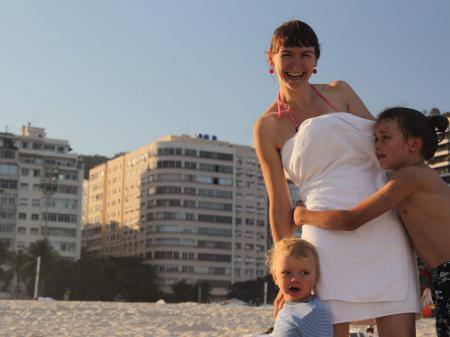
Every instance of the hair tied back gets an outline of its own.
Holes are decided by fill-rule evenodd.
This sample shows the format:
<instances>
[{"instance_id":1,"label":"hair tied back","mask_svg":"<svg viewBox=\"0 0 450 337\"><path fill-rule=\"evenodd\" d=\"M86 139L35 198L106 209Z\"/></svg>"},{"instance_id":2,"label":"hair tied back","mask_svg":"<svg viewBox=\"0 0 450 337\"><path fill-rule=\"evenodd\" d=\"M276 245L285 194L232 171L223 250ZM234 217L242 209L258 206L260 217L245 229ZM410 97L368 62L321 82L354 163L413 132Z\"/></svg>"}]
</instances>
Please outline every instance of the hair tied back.
<instances>
[{"instance_id":1,"label":"hair tied back","mask_svg":"<svg viewBox=\"0 0 450 337\"><path fill-rule=\"evenodd\" d=\"M447 118L441 115L435 115L431 116L427 116L427 119L431 129L436 133L438 141L438 143L442 141L445 137L447 128L448 128L449 122Z\"/></svg>"}]
</instances>

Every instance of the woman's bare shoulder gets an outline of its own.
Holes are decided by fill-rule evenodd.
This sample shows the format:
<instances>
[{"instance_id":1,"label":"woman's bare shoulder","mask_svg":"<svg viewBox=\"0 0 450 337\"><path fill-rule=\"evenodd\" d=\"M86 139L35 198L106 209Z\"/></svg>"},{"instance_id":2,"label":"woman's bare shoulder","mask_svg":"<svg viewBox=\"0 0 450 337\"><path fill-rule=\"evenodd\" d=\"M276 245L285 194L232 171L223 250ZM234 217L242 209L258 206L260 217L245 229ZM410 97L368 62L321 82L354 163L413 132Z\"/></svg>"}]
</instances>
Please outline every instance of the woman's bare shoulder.
<instances>
[{"instance_id":1,"label":"woman's bare shoulder","mask_svg":"<svg viewBox=\"0 0 450 337\"><path fill-rule=\"evenodd\" d=\"M277 118L276 103L274 102L257 120L254 126L254 130L255 136L260 133L263 132L263 133L268 132L268 131L273 129Z\"/></svg>"},{"instance_id":2,"label":"woman's bare shoulder","mask_svg":"<svg viewBox=\"0 0 450 337\"><path fill-rule=\"evenodd\" d=\"M348 112L352 114L366 119L373 120L374 118L358 95L353 89L346 81L340 80L335 80L323 85L323 93L328 94L328 96L334 99L335 104L341 111Z\"/></svg>"},{"instance_id":3,"label":"woman's bare shoulder","mask_svg":"<svg viewBox=\"0 0 450 337\"><path fill-rule=\"evenodd\" d=\"M346 82L342 80L334 80L327 83L317 85L321 91L327 92L331 94L344 94L348 92L353 90L350 85Z\"/></svg>"},{"instance_id":4,"label":"woman's bare shoulder","mask_svg":"<svg viewBox=\"0 0 450 337\"><path fill-rule=\"evenodd\" d=\"M276 103L274 105L270 106L257 120L254 126L253 132L254 138L254 145L257 147L261 146L267 149L274 148L278 150L283 142L283 134L286 133L285 126L279 117L277 112Z\"/></svg>"}]
</instances>

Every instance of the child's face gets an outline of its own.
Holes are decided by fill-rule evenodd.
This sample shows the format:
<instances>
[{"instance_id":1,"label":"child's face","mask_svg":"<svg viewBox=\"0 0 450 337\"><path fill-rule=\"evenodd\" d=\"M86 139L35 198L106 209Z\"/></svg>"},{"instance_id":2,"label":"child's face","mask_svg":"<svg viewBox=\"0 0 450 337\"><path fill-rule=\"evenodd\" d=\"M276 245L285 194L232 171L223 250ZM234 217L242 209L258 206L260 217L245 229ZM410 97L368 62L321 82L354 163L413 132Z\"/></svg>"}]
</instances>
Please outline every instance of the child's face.
<instances>
[{"instance_id":1,"label":"child's face","mask_svg":"<svg viewBox=\"0 0 450 337\"><path fill-rule=\"evenodd\" d=\"M307 300L311 295L311 293L316 283L317 279L314 257L310 254L306 257L299 256L301 257L288 256L284 254L280 254L274 258L274 270L272 274L275 282L284 296L286 301L294 301L301 302Z\"/></svg>"},{"instance_id":2,"label":"child's face","mask_svg":"<svg viewBox=\"0 0 450 337\"><path fill-rule=\"evenodd\" d=\"M396 170L407 164L411 153L409 144L408 143L400 129L396 121L384 120L375 126L375 152L381 167L384 169Z\"/></svg>"}]
</instances>

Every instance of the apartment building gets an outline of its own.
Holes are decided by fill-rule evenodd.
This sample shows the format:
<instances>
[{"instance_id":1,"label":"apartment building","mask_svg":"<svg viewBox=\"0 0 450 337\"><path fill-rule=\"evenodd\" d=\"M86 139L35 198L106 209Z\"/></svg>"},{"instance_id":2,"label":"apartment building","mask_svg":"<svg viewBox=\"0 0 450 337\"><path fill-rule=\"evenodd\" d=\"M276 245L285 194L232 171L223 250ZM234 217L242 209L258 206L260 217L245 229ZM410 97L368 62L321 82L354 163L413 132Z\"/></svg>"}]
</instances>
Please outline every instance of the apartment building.
<instances>
[{"instance_id":1,"label":"apartment building","mask_svg":"<svg viewBox=\"0 0 450 337\"><path fill-rule=\"evenodd\" d=\"M266 191L254 149L250 147L217 140L215 136L199 135L194 137L169 135L157 141L115 158L90 170L87 197L86 224L83 230L83 241L89 250L99 255L141 256L157 268L163 290L169 293L171 284L183 279L189 282L206 281L212 286L212 294L219 297L225 295L228 286L232 283L264 276L266 272L264 260L268 235Z\"/></svg>"},{"instance_id":2,"label":"apartment building","mask_svg":"<svg viewBox=\"0 0 450 337\"><path fill-rule=\"evenodd\" d=\"M432 161L431 162L430 166L437 171L440 175L447 183L450 187L450 132L448 129L444 139L440 144L439 142L438 148ZM442 114L450 120L450 112Z\"/></svg>"},{"instance_id":3,"label":"apartment building","mask_svg":"<svg viewBox=\"0 0 450 337\"><path fill-rule=\"evenodd\" d=\"M78 259L80 255L81 241L81 201L83 170L83 165L78 155L71 153L71 148L67 140L47 138L45 129L29 126L23 126L21 135L16 135L4 133L0 134L0 239L12 249L17 250L26 248L29 244L45 237L49 239L51 245L62 257L70 259Z\"/></svg>"},{"instance_id":4,"label":"apartment building","mask_svg":"<svg viewBox=\"0 0 450 337\"><path fill-rule=\"evenodd\" d=\"M17 208L17 193L19 176L18 175L16 139L14 135L7 133L0 133L0 244L11 248L14 246L14 242L16 230Z\"/></svg>"}]
</instances>

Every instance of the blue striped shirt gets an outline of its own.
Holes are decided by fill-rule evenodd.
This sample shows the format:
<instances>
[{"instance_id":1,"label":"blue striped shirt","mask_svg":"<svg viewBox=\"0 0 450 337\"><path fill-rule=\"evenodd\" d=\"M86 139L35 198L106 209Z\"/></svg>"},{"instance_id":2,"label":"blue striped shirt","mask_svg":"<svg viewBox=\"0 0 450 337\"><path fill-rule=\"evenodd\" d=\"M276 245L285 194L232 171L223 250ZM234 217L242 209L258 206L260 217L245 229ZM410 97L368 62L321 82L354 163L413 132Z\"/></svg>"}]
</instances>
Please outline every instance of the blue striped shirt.
<instances>
[{"instance_id":1,"label":"blue striped shirt","mask_svg":"<svg viewBox=\"0 0 450 337\"><path fill-rule=\"evenodd\" d=\"M307 302L286 302L277 317L272 335L274 337L332 337L333 335L332 324L330 315L318 298L314 296Z\"/></svg>"}]
</instances>

